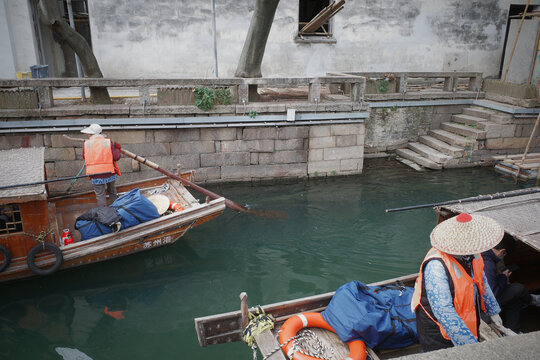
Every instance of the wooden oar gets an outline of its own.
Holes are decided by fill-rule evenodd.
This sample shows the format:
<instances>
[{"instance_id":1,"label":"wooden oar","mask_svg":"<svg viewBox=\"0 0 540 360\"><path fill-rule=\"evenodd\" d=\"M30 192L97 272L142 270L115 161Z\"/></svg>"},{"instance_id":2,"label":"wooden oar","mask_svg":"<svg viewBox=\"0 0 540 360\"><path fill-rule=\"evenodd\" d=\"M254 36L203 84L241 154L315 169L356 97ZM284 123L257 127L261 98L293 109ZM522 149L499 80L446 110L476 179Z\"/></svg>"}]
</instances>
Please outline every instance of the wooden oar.
<instances>
[{"instance_id":1,"label":"wooden oar","mask_svg":"<svg viewBox=\"0 0 540 360\"><path fill-rule=\"evenodd\" d=\"M133 159L158 171L171 178L179 181L185 185L201 193L214 199L223 197L189 181L162 168L157 164L125 149L121 149L121 152L128 157ZM225 198L225 205L235 211L271 218L278 218L283 219L287 218L287 214L279 211L275 211L252 209L247 208L236 203L229 199ZM74 138L67 135L63 136L74 141L85 141L84 139Z\"/></svg>"},{"instance_id":2,"label":"wooden oar","mask_svg":"<svg viewBox=\"0 0 540 360\"><path fill-rule=\"evenodd\" d=\"M399 208L386 209L386 213L416 209L446 205L471 202L478 201L491 200L505 198L536 193L540 192L540 188L534 188L528 189L520 190L506 194L502 193L491 195L485 195L458 200L453 200L442 202L427 204L417 205Z\"/></svg>"}]
</instances>

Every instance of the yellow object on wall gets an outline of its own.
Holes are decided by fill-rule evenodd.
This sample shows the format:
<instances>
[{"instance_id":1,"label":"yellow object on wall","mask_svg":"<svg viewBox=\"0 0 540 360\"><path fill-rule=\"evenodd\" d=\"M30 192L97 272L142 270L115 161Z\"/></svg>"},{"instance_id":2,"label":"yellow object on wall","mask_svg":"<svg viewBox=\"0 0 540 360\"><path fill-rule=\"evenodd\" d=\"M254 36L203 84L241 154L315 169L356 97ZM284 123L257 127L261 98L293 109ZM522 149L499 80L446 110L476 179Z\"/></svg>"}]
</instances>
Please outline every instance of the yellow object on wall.
<instances>
[{"instance_id":1,"label":"yellow object on wall","mask_svg":"<svg viewBox=\"0 0 540 360\"><path fill-rule=\"evenodd\" d=\"M32 77L32 76L31 72L16 72L16 79L31 79Z\"/></svg>"}]
</instances>

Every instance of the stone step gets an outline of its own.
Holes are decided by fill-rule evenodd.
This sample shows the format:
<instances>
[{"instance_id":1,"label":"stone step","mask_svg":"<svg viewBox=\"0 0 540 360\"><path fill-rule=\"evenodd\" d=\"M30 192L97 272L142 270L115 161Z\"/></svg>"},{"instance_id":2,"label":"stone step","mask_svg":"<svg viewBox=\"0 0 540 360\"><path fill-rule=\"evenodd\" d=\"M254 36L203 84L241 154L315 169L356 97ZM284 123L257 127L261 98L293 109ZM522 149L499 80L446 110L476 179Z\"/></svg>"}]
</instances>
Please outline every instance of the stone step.
<instances>
[{"instance_id":1,"label":"stone step","mask_svg":"<svg viewBox=\"0 0 540 360\"><path fill-rule=\"evenodd\" d=\"M398 149L396 150L396 154L404 158L412 161L427 168L433 169L436 170L440 170L442 169L442 165L435 162L422 156L419 154L409 149L403 148L405 149Z\"/></svg>"},{"instance_id":2,"label":"stone step","mask_svg":"<svg viewBox=\"0 0 540 360\"><path fill-rule=\"evenodd\" d=\"M463 112L463 115L467 115L476 117L481 118L489 121L490 115L494 114L494 112L486 109L485 108L475 107L468 107L470 108L465 108Z\"/></svg>"},{"instance_id":3,"label":"stone step","mask_svg":"<svg viewBox=\"0 0 540 360\"><path fill-rule=\"evenodd\" d=\"M478 146L475 141L467 138L463 136L457 135L454 133L450 132L440 129L430 130L429 135L435 138L454 146L458 146L462 147L466 149L470 149L477 150Z\"/></svg>"},{"instance_id":4,"label":"stone step","mask_svg":"<svg viewBox=\"0 0 540 360\"><path fill-rule=\"evenodd\" d=\"M419 137L419 142L431 147L453 158L459 158L463 157L464 151L463 149L449 144L434 137L428 135L424 135Z\"/></svg>"},{"instance_id":5,"label":"stone step","mask_svg":"<svg viewBox=\"0 0 540 360\"><path fill-rule=\"evenodd\" d=\"M500 112L502 113L495 113L491 115L489 120L498 124L503 124L501 125L509 124L513 123L513 116L510 114L504 113Z\"/></svg>"},{"instance_id":6,"label":"stone step","mask_svg":"<svg viewBox=\"0 0 540 360\"><path fill-rule=\"evenodd\" d=\"M452 122L460 123L461 124L465 124L481 130L485 130L486 124L490 122L487 119L481 118L475 116L460 114L456 115L452 115Z\"/></svg>"},{"instance_id":7,"label":"stone step","mask_svg":"<svg viewBox=\"0 0 540 360\"><path fill-rule=\"evenodd\" d=\"M441 129L450 132L464 136L471 139L482 140L486 138L486 132L466 125L461 125L457 123L451 122L445 122L441 124Z\"/></svg>"},{"instance_id":8,"label":"stone step","mask_svg":"<svg viewBox=\"0 0 540 360\"><path fill-rule=\"evenodd\" d=\"M425 168L421 166L410 160L403 158L399 156L396 156L396 160L410 167L415 170L420 171L424 171L425 169Z\"/></svg>"},{"instance_id":9,"label":"stone step","mask_svg":"<svg viewBox=\"0 0 540 360\"><path fill-rule=\"evenodd\" d=\"M442 153L435 149L424 144L416 142L408 143L408 148L412 150L426 158L443 165L449 160L451 159L451 157Z\"/></svg>"}]
</instances>

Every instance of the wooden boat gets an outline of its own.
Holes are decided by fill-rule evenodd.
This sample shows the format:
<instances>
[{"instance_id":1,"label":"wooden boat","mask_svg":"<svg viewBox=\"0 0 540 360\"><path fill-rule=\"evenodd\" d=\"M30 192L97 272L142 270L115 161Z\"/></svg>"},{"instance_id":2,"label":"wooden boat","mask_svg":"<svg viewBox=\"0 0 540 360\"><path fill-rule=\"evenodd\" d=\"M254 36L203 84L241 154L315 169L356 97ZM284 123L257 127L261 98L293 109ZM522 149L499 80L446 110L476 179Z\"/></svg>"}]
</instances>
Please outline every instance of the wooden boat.
<instances>
[{"instance_id":1,"label":"wooden boat","mask_svg":"<svg viewBox=\"0 0 540 360\"><path fill-rule=\"evenodd\" d=\"M511 281L523 283L530 292L540 290L540 224L540 192L518 195L518 191L505 193L508 197L499 199L448 205L435 208L439 222L463 212L477 213L494 218L504 226L506 232L517 240L515 251L505 257L505 264L518 264L520 268ZM255 342L264 357L271 360L286 359L282 351L277 351L279 344L276 338L280 328L287 319L296 314L306 312L320 312L326 308L335 292L322 294L266 305L261 307L267 314L271 314L275 320L274 328L255 337ZM247 309L247 295L242 293L240 310L214 315L195 318L195 326L200 346L205 346L242 340L242 331L248 322L248 311L255 314L256 308ZM337 358L346 358L349 349L333 332L311 327L323 347L332 349ZM390 350L376 351L368 348L367 351L372 359L387 359L417 353L422 349L418 344L406 348ZM522 316L522 329L526 332L540 330L540 315L532 308ZM411 274L402 277L390 279L368 285L388 285L397 283L412 287L418 274ZM482 321L480 328L480 337L482 341L498 338L502 335Z\"/></svg>"},{"instance_id":2,"label":"wooden boat","mask_svg":"<svg viewBox=\"0 0 540 360\"><path fill-rule=\"evenodd\" d=\"M520 181L525 182L530 181L539 180L540 158L540 153L533 153L527 155L525 159L523 154L508 156L494 156L493 159L497 161L494 168L496 172L508 177L516 178Z\"/></svg>"},{"instance_id":3,"label":"wooden boat","mask_svg":"<svg viewBox=\"0 0 540 360\"><path fill-rule=\"evenodd\" d=\"M20 179L15 183L39 183L35 185L5 189L0 189L0 214L4 220L0 222L0 270L0 281L14 280L35 275L29 266L27 254L37 245L50 244L52 251L39 252L32 263L46 272L52 268L66 269L111 259L172 244L193 227L197 226L221 214L225 208L225 198L219 198L201 203L178 181L165 177L161 177L118 186L119 195L138 187L145 196L157 193L167 196L171 201L181 204L184 210L177 212L168 211L158 218L123 230L82 241L79 233L74 228L76 218L96 205L95 194L91 191L77 194L55 197L48 197L47 185L42 183L45 179L44 156L44 148L33 148L0 151L0 187L13 184L15 179ZM74 240L72 244L61 246L60 237L63 229L70 229ZM182 177L189 180L193 177L193 172L183 173Z\"/></svg>"}]
</instances>

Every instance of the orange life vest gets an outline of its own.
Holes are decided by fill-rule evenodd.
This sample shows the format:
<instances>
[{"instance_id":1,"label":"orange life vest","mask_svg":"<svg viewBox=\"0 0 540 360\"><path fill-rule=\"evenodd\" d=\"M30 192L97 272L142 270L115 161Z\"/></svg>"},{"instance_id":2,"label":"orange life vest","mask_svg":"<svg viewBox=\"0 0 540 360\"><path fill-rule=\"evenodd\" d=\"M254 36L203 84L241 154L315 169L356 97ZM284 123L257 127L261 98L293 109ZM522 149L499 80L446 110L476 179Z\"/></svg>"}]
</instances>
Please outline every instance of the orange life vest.
<instances>
[{"instance_id":1,"label":"orange life vest","mask_svg":"<svg viewBox=\"0 0 540 360\"><path fill-rule=\"evenodd\" d=\"M110 172L111 175L116 173L116 168L111 147L111 140L101 137L95 137L84 142L84 154L86 166L86 174L89 175L100 173Z\"/></svg>"},{"instance_id":2,"label":"orange life vest","mask_svg":"<svg viewBox=\"0 0 540 360\"><path fill-rule=\"evenodd\" d=\"M453 301L454 307L457 313L467 326L475 337L478 339L477 329L478 325L475 304L474 290L473 283L476 284L479 293L481 308L485 312L485 304L483 298L484 290L483 273L484 263L482 257L478 254L474 255L474 259L472 263L473 274L474 278L471 277L453 256L432 248L427 254L420 268L419 276L416 278L415 289L411 303L411 308L414 313L419 304L423 308L421 301L423 282L423 270L427 261L434 259L442 259L451 277L454 287L454 296ZM424 309L429 318L439 326L440 332L445 339L450 340L442 325L438 322Z\"/></svg>"}]
</instances>

